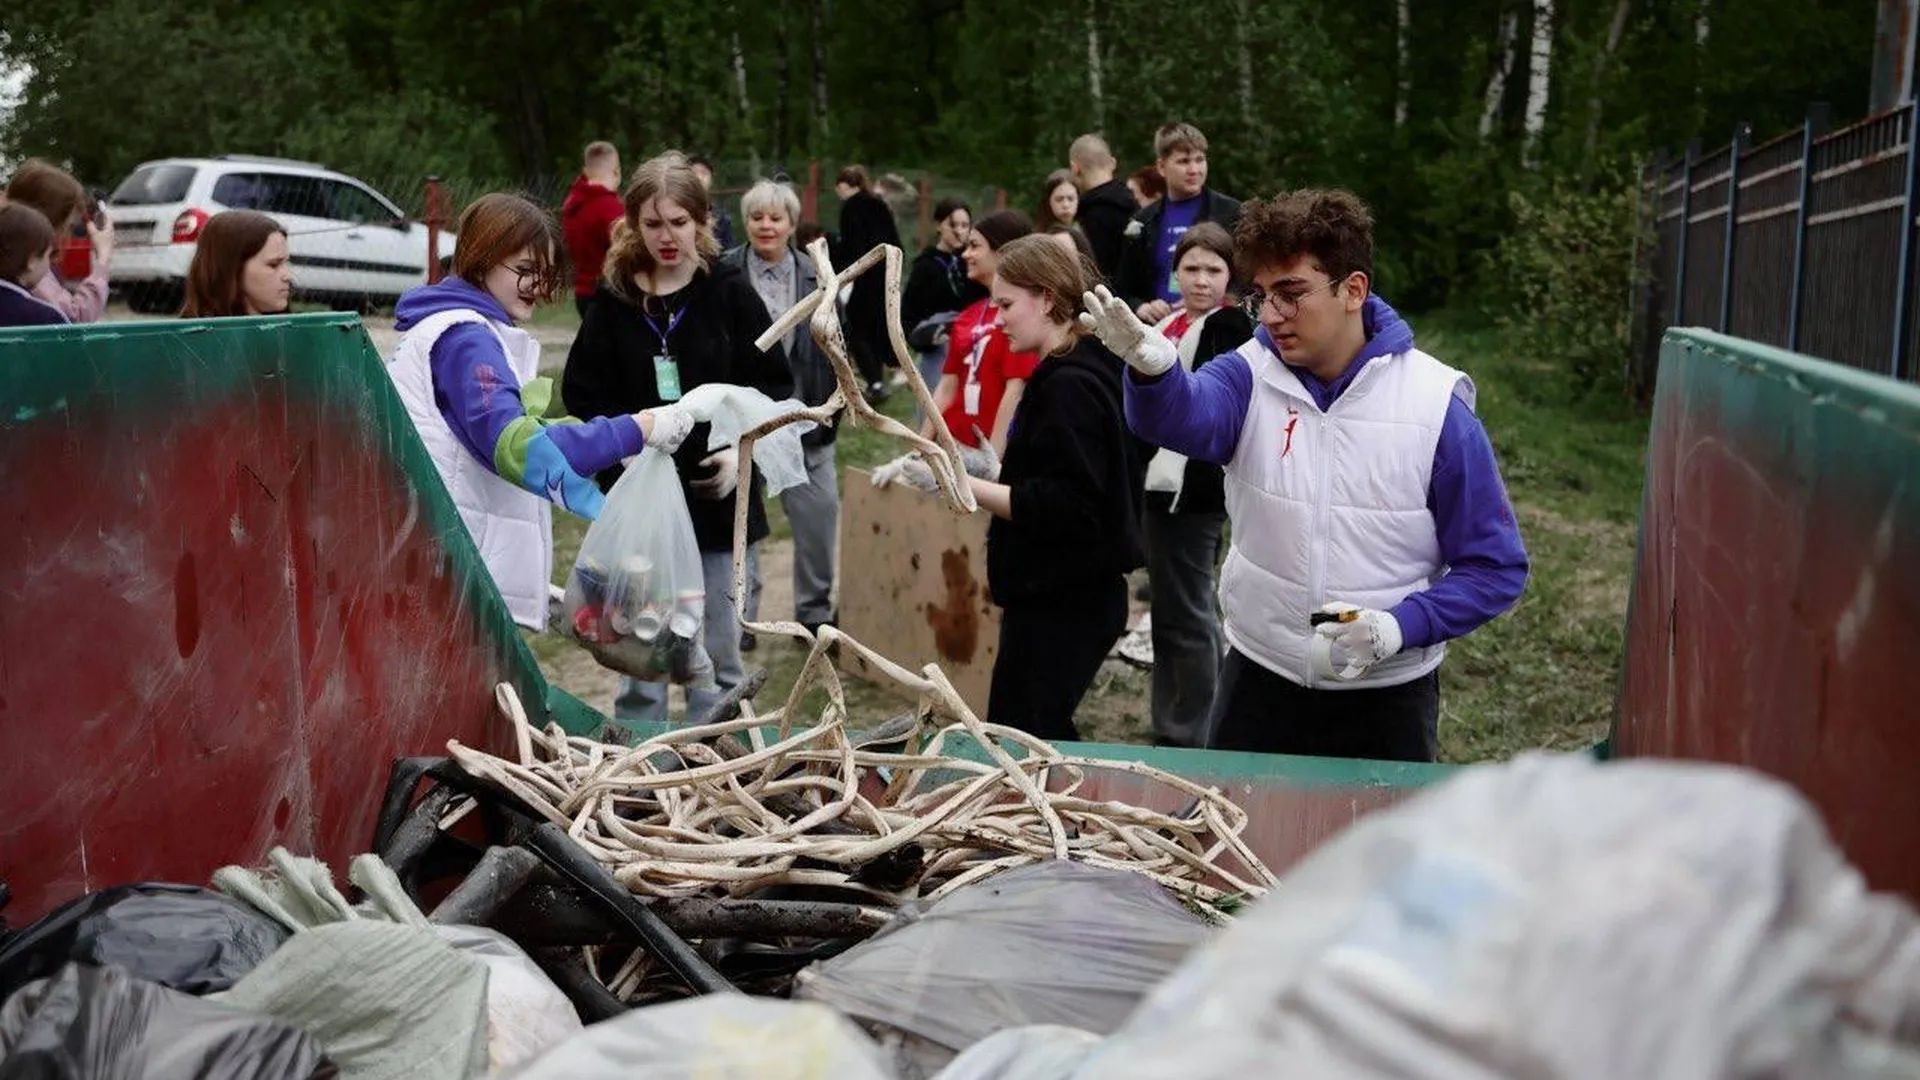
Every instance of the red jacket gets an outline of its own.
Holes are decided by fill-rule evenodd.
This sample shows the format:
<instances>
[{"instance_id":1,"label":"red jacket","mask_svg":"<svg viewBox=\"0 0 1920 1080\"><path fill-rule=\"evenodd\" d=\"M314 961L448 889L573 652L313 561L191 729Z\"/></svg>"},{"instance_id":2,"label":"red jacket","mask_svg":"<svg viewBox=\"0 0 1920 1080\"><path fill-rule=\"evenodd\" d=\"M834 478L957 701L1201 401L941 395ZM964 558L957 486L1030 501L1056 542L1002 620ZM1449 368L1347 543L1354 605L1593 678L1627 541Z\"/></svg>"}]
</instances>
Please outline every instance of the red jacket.
<instances>
[{"instance_id":1,"label":"red jacket","mask_svg":"<svg viewBox=\"0 0 1920 1080\"><path fill-rule=\"evenodd\" d=\"M576 178L563 203L561 214L567 252L573 267L576 297L589 297L595 292L609 248L612 225L624 215L623 202L617 193L590 181L583 175Z\"/></svg>"}]
</instances>

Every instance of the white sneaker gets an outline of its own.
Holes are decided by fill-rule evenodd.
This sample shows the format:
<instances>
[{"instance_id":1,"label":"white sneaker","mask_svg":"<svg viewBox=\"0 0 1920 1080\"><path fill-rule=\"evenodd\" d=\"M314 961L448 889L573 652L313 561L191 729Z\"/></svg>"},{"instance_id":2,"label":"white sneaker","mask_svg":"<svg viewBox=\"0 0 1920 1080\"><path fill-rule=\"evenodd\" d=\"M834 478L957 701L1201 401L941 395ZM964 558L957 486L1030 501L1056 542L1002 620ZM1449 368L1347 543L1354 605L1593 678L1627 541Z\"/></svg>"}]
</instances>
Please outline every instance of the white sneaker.
<instances>
[{"instance_id":1,"label":"white sneaker","mask_svg":"<svg viewBox=\"0 0 1920 1080\"><path fill-rule=\"evenodd\" d=\"M1120 638L1110 654L1128 663L1143 669L1150 669L1154 662L1151 632L1150 615L1143 615L1138 624Z\"/></svg>"}]
</instances>

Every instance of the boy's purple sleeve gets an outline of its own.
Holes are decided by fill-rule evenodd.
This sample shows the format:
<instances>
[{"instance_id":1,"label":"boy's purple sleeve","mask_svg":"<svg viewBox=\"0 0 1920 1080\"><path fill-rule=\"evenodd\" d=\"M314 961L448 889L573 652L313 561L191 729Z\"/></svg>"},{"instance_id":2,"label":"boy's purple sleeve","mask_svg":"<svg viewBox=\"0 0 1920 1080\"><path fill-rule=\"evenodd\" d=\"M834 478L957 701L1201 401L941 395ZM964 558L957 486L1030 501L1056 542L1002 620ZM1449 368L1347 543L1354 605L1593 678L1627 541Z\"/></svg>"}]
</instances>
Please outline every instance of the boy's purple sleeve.
<instances>
[{"instance_id":1,"label":"boy's purple sleeve","mask_svg":"<svg viewBox=\"0 0 1920 1080\"><path fill-rule=\"evenodd\" d=\"M1427 590L1413 593L1390 610L1402 630L1403 648L1418 648L1464 636L1510 608L1522 593L1529 571L1529 562L1488 436L1472 409L1457 396L1448 406L1435 454L1427 504L1434 518L1445 574Z\"/></svg>"},{"instance_id":2,"label":"boy's purple sleeve","mask_svg":"<svg viewBox=\"0 0 1920 1080\"><path fill-rule=\"evenodd\" d=\"M1130 429L1145 441L1197 460L1223 466L1232 459L1252 400L1252 370L1246 358L1237 352L1227 352L1191 372L1178 364L1152 382L1143 382L1130 368L1124 380L1125 412Z\"/></svg>"}]
</instances>

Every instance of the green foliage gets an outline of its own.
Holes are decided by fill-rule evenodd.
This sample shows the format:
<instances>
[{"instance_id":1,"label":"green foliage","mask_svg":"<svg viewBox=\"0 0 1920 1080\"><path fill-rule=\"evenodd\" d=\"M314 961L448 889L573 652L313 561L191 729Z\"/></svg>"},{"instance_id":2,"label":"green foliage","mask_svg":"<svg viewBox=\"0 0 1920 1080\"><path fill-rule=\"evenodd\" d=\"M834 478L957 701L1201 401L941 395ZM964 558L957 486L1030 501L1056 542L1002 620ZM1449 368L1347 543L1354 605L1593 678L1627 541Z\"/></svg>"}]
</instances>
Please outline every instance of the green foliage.
<instances>
[{"instance_id":1,"label":"green foliage","mask_svg":"<svg viewBox=\"0 0 1920 1080\"><path fill-rule=\"evenodd\" d=\"M630 164L671 146L742 164L725 181L737 185L755 165L803 174L809 158L928 169L974 187L1002 185L1020 206L1078 133L1102 129L1127 170L1149 161L1152 130L1165 120L1188 119L1209 134L1214 185L1242 198L1300 186L1348 186L1375 206L1381 289L1405 308L1457 305L1484 293L1485 257L1516 224L1508 193L1592 190L1600 163L1637 158L1752 121L1760 138L1795 124L1811 100L1828 100L1841 121L1864 109L1874 28L1872 4L1807 5L1796 0L1556 0L1550 94L1543 137L1523 155L1532 0L1410 0L1405 64L1397 47L1398 0L1225 0L1185 9L1156 0L797 0L779 4L748 0L526 0L478 7L447 0L211 0L191 5L135 0L68 3L0 3L0 67L32 70L20 108L0 121L0 159L44 155L68 162L87 182L108 187L144 158L249 151L315 158L403 193L428 173L515 184L572 173L586 140L613 139ZM1505 25L1515 26L1512 66L1483 138L1481 116Z\"/></svg>"},{"instance_id":2,"label":"green foliage","mask_svg":"<svg viewBox=\"0 0 1920 1080\"><path fill-rule=\"evenodd\" d=\"M1629 342L1628 314L1637 222L1635 188L1626 184L1589 193L1565 184L1552 184L1534 194L1517 188L1508 194L1514 225L1493 256L1491 276L1508 302L1501 320L1513 346L1543 362L1550 379L1578 393L1622 389Z\"/></svg>"}]
</instances>

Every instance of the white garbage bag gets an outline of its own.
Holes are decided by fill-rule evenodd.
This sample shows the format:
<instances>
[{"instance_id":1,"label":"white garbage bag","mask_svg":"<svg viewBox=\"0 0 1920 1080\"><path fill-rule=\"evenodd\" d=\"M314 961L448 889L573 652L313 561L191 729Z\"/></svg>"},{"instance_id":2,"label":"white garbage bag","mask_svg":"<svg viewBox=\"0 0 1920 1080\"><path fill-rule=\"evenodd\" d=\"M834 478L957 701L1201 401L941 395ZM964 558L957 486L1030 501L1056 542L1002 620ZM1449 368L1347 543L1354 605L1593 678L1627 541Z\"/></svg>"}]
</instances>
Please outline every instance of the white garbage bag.
<instances>
[{"instance_id":1,"label":"white garbage bag","mask_svg":"<svg viewBox=\"0 0 1920 1080\"><path fill-rule=\"evenodd\" d=\"M728 994L718 994L640 1009L594 1025L510 1075L517 1080L854 1080L893 1080L878 1047L848 1021L822 1005Z\"/></svg>"},{"instance_id":2,"label":"white garbage bag","mask_svg":"<svg viewBox=\"0 0 1920 1080\"><path fill-rule=\"evenodd\" d=\"M436 924L433 928L441 940L487 965L487 1044L490 1073L514 1067L576 1036L584 1028L572 1003L523 950L504 935L488 928L466 925Z\"/></svg>"},{"instance_id":3,"label":"white garbage bag","mask_svg":"<svg viewBox=\"0 0 1920 1080\"><path fill-rule=\"evenodd\" d=\"M1098 1046L1074 1076L1104 1080L1318 1076L1679 1080L1920 1075L1920 924L1904 899L1870 893L1800 794L1753 771L1710 765L1530 755L1505 765L1480 768L1358 823L1319 850L1155 992L1121 1030Z\"/></svg>"}]
</instances>

